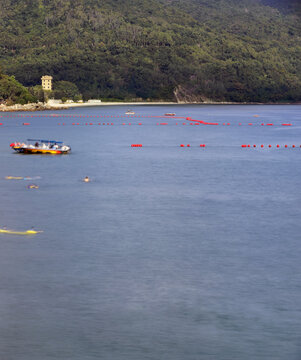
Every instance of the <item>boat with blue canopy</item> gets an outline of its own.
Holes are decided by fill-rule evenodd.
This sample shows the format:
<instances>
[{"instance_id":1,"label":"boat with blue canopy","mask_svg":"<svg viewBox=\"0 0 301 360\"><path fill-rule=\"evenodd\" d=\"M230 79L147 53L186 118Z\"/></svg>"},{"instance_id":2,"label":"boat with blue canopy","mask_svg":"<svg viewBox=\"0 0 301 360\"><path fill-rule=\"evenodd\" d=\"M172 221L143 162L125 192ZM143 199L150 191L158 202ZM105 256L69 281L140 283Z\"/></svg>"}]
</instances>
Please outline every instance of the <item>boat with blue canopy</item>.
<instances>
[{"instance_id":1,"label":"boat with blue canopy","mask_svg":"<svg viewBox=\"0 0 301 360\"><path fill-rule=\"evenodd\" d=\"M25 142L19 143L21 142L10 143L10 147L18 153L27 154L66 154L71 151L71 147L67 145L60 141L53 140L33 139L27 139L26 144Z\"/></svg>"}]
</instances>

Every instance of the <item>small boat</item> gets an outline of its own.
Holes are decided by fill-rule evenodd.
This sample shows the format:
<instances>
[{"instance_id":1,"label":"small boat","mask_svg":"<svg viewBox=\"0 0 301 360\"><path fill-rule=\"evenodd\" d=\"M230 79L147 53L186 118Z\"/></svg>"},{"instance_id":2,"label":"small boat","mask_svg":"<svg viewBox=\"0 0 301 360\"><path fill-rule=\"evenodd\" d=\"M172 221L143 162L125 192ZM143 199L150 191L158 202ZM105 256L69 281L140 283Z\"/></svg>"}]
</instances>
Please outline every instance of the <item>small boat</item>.
<instances>
[{"instance_id":1,"label":"small boat","mask_svg":"<svg viewBox=\"0 0 301 360\"><path fill-rule=\"evenodd\" d=\"M165 116L175 116L177 114L173 113L165 113Z\"/></svg>"},{"instance_id":2,"label":"small boat","mask_svg":"<svg viewBox=\"0 0 301 360\"><path fill-rule=\"evenodd\" d=\"M37 189L40 187L38 185L34 184L30 184L26 187L29 189Z\"/></svg>"},{"instance_id":3,"label":"small boat","mask_svg":"<svg viewBox=\"0 0 301 360\"><path fill-rule=\"evenodd\" d=\"M135 113L135 112L131 110L128 110L124 113L127 115L134 115Z\"/></svg>"},{"instance_id":4,"label":"small boat","mask_svg":"<svg viewBox=\"0 0 301 360\"><path fill-rule=\"evenodd\" d=\"M19 235L34 235L40 233L44 232L42 231L37 231L32 229L30 230L22 231L18 231L0 228L0 233L10 234Z\"/></svg>"},{"instance_id":5,"label":"small boat","mask_svg":"<svg viewBox=\"0 0 301 360\"><path fill-rule=\"evenodd\" d=\"M5 179L10 180L24 180L24 177L18 176L6 176Z\"/></svg>"},{"instance_id":6,"label":"small boat","mask_svg":"<svg viewBox=\"0 0 301 360\"><path fill-rule=\"evenodd\" d=\"M66 154L70 152L71 151L71 147L63 144L63 142L51 140L50 140L49 140L28 139L26 143L18 143L20 142L10 144L10 147L18 153L27 154Z\"/></svg>"},{"instance_id":7,"label":"small boat","mask_svg":"<svg viewBox=\"0 0 301 360\"><path fill-rule=\"evenodd\" d=\"M5 179L8 180L32 180L41 179L41 177L39 176L27 177L29 176L22 177L24 176L6 176Z\"/></svg>"}]
</instances>

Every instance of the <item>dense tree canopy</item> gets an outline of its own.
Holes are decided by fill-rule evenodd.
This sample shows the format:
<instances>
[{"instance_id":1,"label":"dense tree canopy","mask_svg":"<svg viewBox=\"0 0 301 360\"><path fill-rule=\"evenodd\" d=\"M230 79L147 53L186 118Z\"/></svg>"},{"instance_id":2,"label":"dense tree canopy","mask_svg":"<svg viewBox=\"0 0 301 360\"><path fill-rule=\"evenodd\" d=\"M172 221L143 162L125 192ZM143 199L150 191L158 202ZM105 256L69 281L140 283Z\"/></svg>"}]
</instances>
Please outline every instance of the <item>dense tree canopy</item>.
<instances>
[{"instance_id":1,"label":"dense tree canopy","mask_svg":"<svg viewBox=\"0 0 301 360\"><path fill-rule=\"evenodd\" d=\"M14 76L10 76L2 74L0 68L0 103L13 104L15 103L24 104L35 102L37 101L37 98L30 93L27 88L26 88L16 80Z\"/></svg>"},{"instance_id":2,"label":"dense tree canopy","mask_svg":"<svg viewBox=\"0 0 301 360\"><path fill-rule=\"evenodd\" d=\"M297 0L101 0L0 0L2 10L0 14L0 61L7 74L12 74L27 87L40 84L41 75L51 74L55 81L66 81L74 83L85 98L111 98L123 100L136 99L156 99L188 101L251 101L256 102L301 101L301 43L300 8Z\"/></svg>"}]
</instances>

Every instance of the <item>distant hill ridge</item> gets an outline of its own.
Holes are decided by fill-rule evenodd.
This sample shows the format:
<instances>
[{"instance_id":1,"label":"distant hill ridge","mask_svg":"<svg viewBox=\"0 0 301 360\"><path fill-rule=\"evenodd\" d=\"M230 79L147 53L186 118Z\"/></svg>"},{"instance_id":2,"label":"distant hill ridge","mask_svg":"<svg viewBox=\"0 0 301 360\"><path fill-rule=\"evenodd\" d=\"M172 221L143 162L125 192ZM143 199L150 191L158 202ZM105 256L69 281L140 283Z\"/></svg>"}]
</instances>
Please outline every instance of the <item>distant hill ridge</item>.
<instances>
[{"instance_id":1,"label":"distant hill ridge","mask_svg":"<svg viewBox=\"0 0 301 360\"><path fill-rule=\"evenodd\" d=\"M1 11L0 16L0 64L5 72L27 86L39 84L42 75L51 74L55 81L65 80L75 83L85 98L159 100L175 100L187 102L214 101L256 102L301 101L301 40L300 2L293 0L101 0L0 0Z\"/></svg>"}]
</instances>

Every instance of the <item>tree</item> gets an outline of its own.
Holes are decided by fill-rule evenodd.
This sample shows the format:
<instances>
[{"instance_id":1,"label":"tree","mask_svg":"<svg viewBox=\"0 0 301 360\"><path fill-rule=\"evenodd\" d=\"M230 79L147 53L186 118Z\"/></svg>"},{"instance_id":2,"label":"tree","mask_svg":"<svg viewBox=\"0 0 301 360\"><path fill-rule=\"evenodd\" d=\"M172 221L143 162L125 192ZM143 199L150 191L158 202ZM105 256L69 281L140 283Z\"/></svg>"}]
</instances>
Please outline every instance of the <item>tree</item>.
<instances>
[{"instance_id":1,"label":"tree","mask_svg":"<svg viewBox=\"0 0 301 360\"><path fill-rule=\"evenodd\" d=\"M12 76L5 75L1 74L0 77L0 101L5 102L11 104L17 103L22 104L37 102L37 98L30 93L26 87L21 84Z\"/></svg>"},{"instance_id":2,"label":"tree","mask_svg":"<svg viewBox=\"0 0 301 360\"><path fill-rule=\"evenodd\" d=\"M79 90L75 84L69 81L58 81L53 84L53 88L52 95L55 98L60 99L64 98L68 99L72 99L76 101L77 101L82 98L81 97Z\"/></svg>"}]
</instances>

